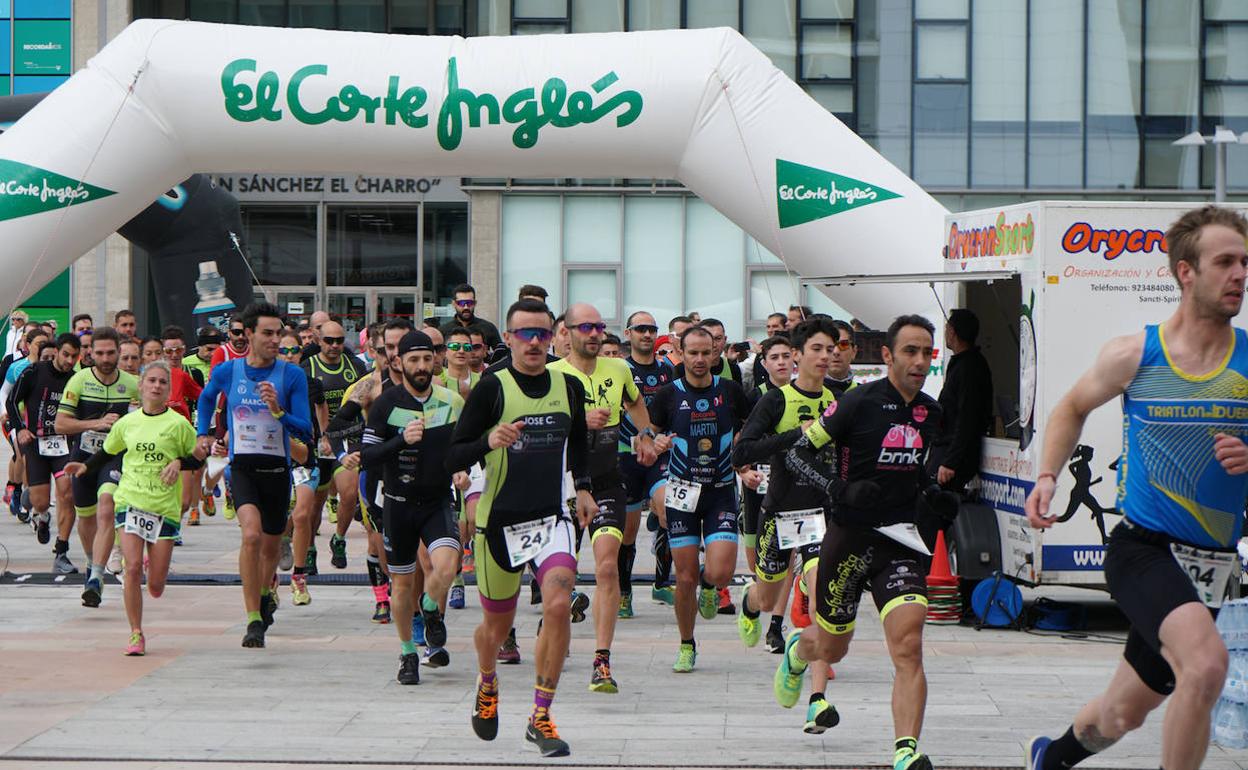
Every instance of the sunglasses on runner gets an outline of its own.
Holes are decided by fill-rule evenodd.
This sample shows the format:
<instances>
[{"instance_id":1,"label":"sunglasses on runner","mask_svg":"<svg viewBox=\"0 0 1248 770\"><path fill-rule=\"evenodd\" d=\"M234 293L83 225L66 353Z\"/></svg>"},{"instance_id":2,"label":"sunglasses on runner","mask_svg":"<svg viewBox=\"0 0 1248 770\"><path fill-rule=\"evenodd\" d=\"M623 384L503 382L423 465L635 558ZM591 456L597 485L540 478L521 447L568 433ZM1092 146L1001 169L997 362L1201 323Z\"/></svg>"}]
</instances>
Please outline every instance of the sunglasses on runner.
<instances>
[{"instance_id":1,"label":"sunglasses on runner","mask_svg":"<svg viewBox=\"0 0 1248 770\"><path fill-rule=\"evenodd\" d=\"M338 336L334 337L328 336L322 336L322 342L327 345L342 345L345 341L345 336Z\"/></svg>"},{"instance_id":2,"label":"sunglasses on runner","mask_svg":"<svg viewBox=\"0 0 1248 770\"><path fill-rule=\"evenodd\" d=\"M283 355L290 355L297 354L301 352L301 348L297 346L293 346L291 347L279 347L278 352Z\"/></svg>"},{"instance_id":3,"label":"sunglasses on runner","mask_svg":"<svg viewBox=\"0 0 1248 770\"><path fill-rule=\"evenodd\" d=\"M549 343L553 336L552 330L539 327L527 327L508 330L511 334L527 344L531 344L535 342L544 343Z\"/></svg>"},{"instance_id":4,"label":"sunglasses on runner","mask_svg":"<svg viewBox=\"0 0 1248 770\"><path fill-rule=\"evenodd\" d=\"M446 349L453 352L466 352L471 351L474 347L471 343L463 342L451 342L446 344Z\"/></svg>"},{"instance_id":5,"label":"sunglasses on runner","mask_svg":"<svg viewBox=\"0 0 1248 770\"><path fill-rule=\"evenodd\" d=\"M229 329L230 336L240 337L244 336L245 332L244 328L233 328Z\"/></svg>"},{"instance_id":6,"label":"sunglasses on runner","mask_svg":"<svg viewBox=\"0 0 1248 770\"><path fill-rule=\"evenodd\" d=\"M570 327L575 329L583 334L590 334L596 331L598 333L603 333L606 329L606 324L601 322L593 323L586 322L574 325Z\"/></svg>"},{"instance_id":7,"label":"sunglasses on runner","mask_svg":"<svg viewBox=\"0 0 1248 770\"><path fill-rule=\"evenodd\" d=\"M628 330L634 331L641 334L653 334L657 333L658 329L657 325L643 324L633 325L628 327Z\"/></svg>"},{"instance_id":8,"label":"sunglasses on runner","mask_svg":"<svg viewBox=\"0 0 1248 770\"><path fill-rule=\"evenodd\" d=\"M167 354L184 353L186 349L184 346L171 347L167 346L163 348L163 352Z\"/></svg>"},{"instance_id":9,"label":"sunglasses on runner","mask_svg":"<svg viewBox=\"0 0 1248 770\"><path fill-rule=\"evenodd\" d=\"M854 343L850 340L837 340L834 344L837 349L842 350L847 350L853 347Z\"/></svg>"},{"instance_id":10,"label":"sunglasses on runner","mask_svg":"<svg viewBox=\"0 0 1248 770\"><path fill-rule=\"evenodd\" d=\"M473 299L455 299L455 305L462 308L471 307L475 306L477 300Z\"/></svg>"}]
</instances>

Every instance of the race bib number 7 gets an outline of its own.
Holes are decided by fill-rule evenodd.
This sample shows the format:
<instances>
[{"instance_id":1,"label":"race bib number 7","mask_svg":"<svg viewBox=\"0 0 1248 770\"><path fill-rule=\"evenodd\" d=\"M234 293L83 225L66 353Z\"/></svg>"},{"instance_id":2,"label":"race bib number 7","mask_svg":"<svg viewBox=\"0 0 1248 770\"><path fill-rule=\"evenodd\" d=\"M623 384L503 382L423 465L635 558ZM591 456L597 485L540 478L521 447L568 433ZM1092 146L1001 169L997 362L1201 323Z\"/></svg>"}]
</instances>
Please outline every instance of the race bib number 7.
<instances>
[{"instance_id":1,"label":"race bib number 7","mask_svg":"<svg viewBox=\"0 0 1248 770\"><path fill-rule=\"evenodd\" d=\"M154 543L158 540L163 524L163 516L133 508L127 510L124 527L124 533L137 535L148 543Z\"/></svg>"},{"instance_id":2,"label":"race bib number 7","mask_svg":"<svg viewBox=\"0 0 1248 770\"><path fill-rule=\"evenodd\" d=\"M552 540L557 517L553 515L539 520L515 524L504 528L504 538L512 568L519 567L535 558Z\"/></svg>"},{"instance_id":3,"label":"race bib number 7","mask_svg":"<svg viewBox=\"0 0 1248 770\"><path fill-rule=\"evenodd\" d=\"M1192 582L1201 601L1208 607L1217 608L1221 606L1226 594L1227 585L1235 565L1237 553L1207 550L1172 542L1171 547L1173 555L1186 575Z\"/></svg>"},{"instance_id":4,"label":"race bib number 7","mask_svg":"<svg viewBox=\"0 0 1248 770\"><path fill-rule=\"evenodd\" d=\"M702 485L673 477L669 477L666 484L664 500L665 508L686 512L696 512Z\"/></svg>"},{"instance_id":5,"label":"race bib number 7","mask_svg":"<svg viewBox=\"0 0 1248 770\"><path fill-rule=\"evenodd\" d=\"M822 542L827 527L822 508L778 512L776 516L779 549L784 550Z\"/></svg>"}]
</instances>

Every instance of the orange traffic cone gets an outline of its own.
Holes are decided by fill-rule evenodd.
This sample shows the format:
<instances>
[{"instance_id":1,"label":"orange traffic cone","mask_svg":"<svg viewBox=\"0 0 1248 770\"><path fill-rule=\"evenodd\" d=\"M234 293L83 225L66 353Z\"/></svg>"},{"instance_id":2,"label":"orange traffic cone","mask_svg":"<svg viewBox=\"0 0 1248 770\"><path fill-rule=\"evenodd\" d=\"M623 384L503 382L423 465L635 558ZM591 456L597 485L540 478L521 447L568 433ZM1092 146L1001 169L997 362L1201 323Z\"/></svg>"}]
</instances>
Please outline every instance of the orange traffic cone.
<instances>
[{"instance_id":1,"label":"orange traffic cone","mask_svg":"<svg viewBox=\"0 0 1248 770\"><path fill-rule=\"evenodd\" d=\"M952 586L957 586L957 577L952 574L948 557L948 551L943 531L938 531L930 570L927 579L927 585Z\"/></svg>"},{"instance_id":2,"label":"orange traffic cone","mask_svg":"<svg viewBox=\"0 0 1248 770\"><path fill-rule=\"evenodd\" d=\"M951 573L946 543L943 532L938 532L931 566L926 580L928 587L928 600L927 623L940 625L957 624L961 617L961 598L958 587L958 578Z\"/></svg>"}]
</instances>

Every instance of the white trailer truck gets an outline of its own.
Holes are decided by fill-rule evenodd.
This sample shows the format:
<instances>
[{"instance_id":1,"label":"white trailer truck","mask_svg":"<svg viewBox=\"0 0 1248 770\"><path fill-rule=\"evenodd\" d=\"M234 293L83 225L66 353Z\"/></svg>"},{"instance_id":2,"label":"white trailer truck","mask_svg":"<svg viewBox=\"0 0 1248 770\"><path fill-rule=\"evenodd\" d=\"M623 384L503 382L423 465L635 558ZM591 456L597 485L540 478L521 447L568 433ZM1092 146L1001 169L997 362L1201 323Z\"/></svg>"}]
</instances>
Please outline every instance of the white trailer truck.
<instances>
[{"instance_id":1,"label":"white trailer truck","mask_svg":"<svg viewBox=\"0 0 1248 770\"><path fill-rule=\"evenodd\" d=\"M1103 585L1104 536L1118 523L1116 469L1121 450L1122 418L1118 402L1107 403L1090 416L1073 457L1060 473L1053 505L1061 523L1042 533L1028 528L1022 506L1036 479L1048 414L1111 337L1139 332L1145 325L1163 322L1175 309L1180 293L1169 271L1164 233L1181 214L1202 203L1038 202L947 215L940 273L902 276L839 276L811 279L809 283L924 282L932 284L946 306L973 309L981 323L979 343L992 369L996 397L994 434L984 440L977 503L966 504L952 532L950 547L959 574L968 578L986 577L996 569L1024 584ZM947 355L932 369L939 375L947 361Z\"/></svg>"}]
</instances>

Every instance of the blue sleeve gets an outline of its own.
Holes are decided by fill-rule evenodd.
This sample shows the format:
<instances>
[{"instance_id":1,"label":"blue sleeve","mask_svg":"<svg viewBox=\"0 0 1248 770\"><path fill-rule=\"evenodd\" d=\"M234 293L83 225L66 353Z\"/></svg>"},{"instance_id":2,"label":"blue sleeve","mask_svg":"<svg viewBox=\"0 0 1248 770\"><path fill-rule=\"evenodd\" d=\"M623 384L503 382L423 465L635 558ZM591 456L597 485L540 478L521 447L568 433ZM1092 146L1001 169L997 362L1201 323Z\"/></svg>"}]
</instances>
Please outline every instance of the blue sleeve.
<instances>
[{"instance_id":1,"label":"blue sleeve","mask_svg":"<svg viewBox=\"0 0 1248 770\"><path fill-rule=\"evenodd\" d=\"M213 415L215 411L218 398L227 388L232 366L228 361L213 369L209 378L205 384L198 400L197 409L197 434L201 436L209 435Z\"/></svg>"},{"instance_id":2,"label":"blue sleeve","mask_svg":"<svg viewBox=\"0 0 1248 770\"><path fill-rule=\"evenodd\" d=\"M312 440L312 427L306 377L298 366L288 365L283 381L285 388L283 409L284 413L279 420L288 433L306 443Z\"/></svg>"}]
</instances>

